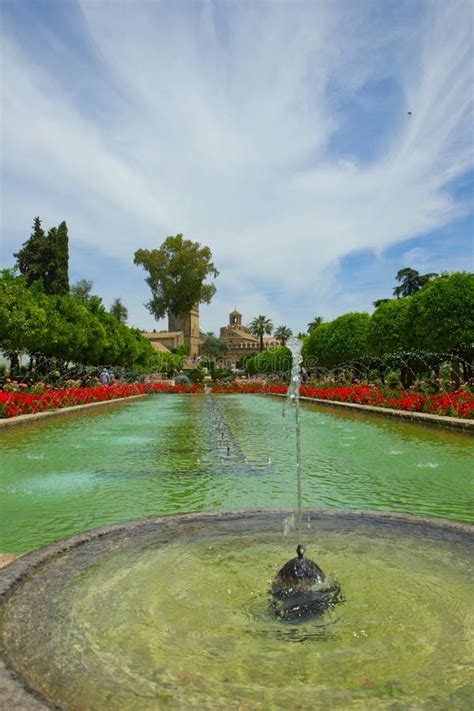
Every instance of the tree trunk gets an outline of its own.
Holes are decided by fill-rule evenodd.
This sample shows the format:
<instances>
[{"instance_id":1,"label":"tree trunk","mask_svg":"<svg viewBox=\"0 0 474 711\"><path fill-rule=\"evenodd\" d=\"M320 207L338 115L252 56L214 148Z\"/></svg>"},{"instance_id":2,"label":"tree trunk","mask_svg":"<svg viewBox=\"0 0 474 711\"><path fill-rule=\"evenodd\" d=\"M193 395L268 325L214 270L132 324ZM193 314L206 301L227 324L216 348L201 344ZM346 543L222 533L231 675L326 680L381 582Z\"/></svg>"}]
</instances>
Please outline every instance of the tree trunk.
<instances>
[{"instance_id":1,"label":"tree trunk","mask_svg":"<svg viewBox=\"0 0 474 711\"><path fill-rule=\"evenodd\" d=\"M412 385L415 380L415 375L414 371L412 367L412 363L409 361L402 366L401 373L401 379L404 389L408 388Z\"/></svg>"},{"instance_id":2,"label":"tree trunk","mask_svg":"<svg viewBox=\"0 0 474 711\"><path fill-rule=\"evenodd\" d=\"M454 356L451 362L451 380L453 385L457 388L459 387L461 383L460 362L458 357Z\"/></svg>"},{"instance_id":3,"label":"tree trunk","mask_svg":"<svg viewBox=\"0 0 474 711\"><path fill-rule=\"evenodd\" d=\"M263 343L263 334L260 334L260 352L262 352L264 348Z\"/></svg>"},{"instance_id":4,"label":"tree trunk","mask_svg":"<svg viewBox=\"0 0 474 711\"><path fill-rule=\"evenodd\" d=\"M179 319L179 314L176 314L169 312L168 317L168 325L169 331L175 332L180 330Z\"/></svg>"},{"instance_id":5,"label":"tree trunk","mask_svg":"<svg viewBox=\"0 0 474 711\"><path fill-rule=\"evenodd\" d=\"M470 363L464 358L463 358L461 362L463 373L463 379L465 383L471 385L472 383L472 368Z\"/></svg>"},{"instance_id":6,"label":"tree trunk","mask_svg":"<svg viewBox=\"0 0 474 711\"><path fill-rule=\"evenodd\" d=\"M10 375L11 377L19 375L20 371L20 357L18 352L14 351L10 353Z\"/></svg>"}]
</instances>

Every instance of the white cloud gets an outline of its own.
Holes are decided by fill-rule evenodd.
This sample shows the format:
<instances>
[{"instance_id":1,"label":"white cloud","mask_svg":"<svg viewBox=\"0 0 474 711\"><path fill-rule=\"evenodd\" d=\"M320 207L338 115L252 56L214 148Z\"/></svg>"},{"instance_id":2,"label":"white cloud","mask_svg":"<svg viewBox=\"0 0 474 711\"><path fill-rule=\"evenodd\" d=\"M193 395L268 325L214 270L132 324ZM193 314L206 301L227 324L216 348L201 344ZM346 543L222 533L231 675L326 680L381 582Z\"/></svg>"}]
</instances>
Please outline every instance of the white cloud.
<instances>
[{"instance_id":1,"label":"white cloud","mask_svg":"<svg viewBox=\"0 0 474 711\"><path fill-rule=\"evenodd\" d=\"M450 182L472 166L472 20L469 2L426 3L426 11L412 21L409 16L399 25L374 19L374 5L357 3L206 3L84 2L80 4L100 63L96 73L107 77L100 108L78 103L74 81L65 95L62 81L5 36L2 80L4 107L2 161L16 181L4 180L4 221L16 233L38 213L51 225L66 217L73 240L131 265L135 248L157 246L166 235L178 232L211 246L220 274L218 295L209 314L209 329L227 321L226 314L236 305L248 319L262 311L281 323L300 310L310 318L324 300L320 285L330 284L340 259L353 251L365 248L380 252L391 245L442 226L463 212L450 193ZM354 96L364 84L389 76L398 84L405 99L381 154L369 165L341 158L329 144L347 117L333 99ZM141 304L148 299L144 283L142 293L129 296L134 323L146 322ZM71 48L63 54L55 44L56 60L66 74ZM104 273L104 291L113 291L111 274Z\"/></svg>"}]
</instances>

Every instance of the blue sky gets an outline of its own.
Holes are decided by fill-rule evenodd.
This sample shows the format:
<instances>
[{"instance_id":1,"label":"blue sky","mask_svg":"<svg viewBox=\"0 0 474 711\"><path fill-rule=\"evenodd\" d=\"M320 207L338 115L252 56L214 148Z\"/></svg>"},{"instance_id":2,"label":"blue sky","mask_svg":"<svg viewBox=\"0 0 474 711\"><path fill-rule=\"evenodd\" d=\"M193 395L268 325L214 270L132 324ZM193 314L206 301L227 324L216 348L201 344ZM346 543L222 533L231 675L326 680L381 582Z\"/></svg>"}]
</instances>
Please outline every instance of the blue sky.
<instances>
[{"instance_id":1,"label":"blue sky","mask_svg":"<svg viewBox=\"0 0 474 711\"><path fill-rule=\"evenodd\" d=\"M140 247L156 249L167 235L179 233L211 247L220 274L213 303L201 308L203 330L218 330L236 306L248 321L261 312L299 332L315 314L327 320L350 310L372 310L373 299L391 296L396 271L407 266L423 271L473 270L473 6L468 0L422 1L327 0L323 2L249 2L106 0L1 0L2 80L1 186L2 266L13 265L12 253L28 238L34 216L41 215L45 228L67 220L70 236L70 279L89 278L107 306L119 295L129 309L129 323L144 328L160 327L142 305L149 299L143 271L133 265L133 252Z\"/></svg>"}]
</instances>

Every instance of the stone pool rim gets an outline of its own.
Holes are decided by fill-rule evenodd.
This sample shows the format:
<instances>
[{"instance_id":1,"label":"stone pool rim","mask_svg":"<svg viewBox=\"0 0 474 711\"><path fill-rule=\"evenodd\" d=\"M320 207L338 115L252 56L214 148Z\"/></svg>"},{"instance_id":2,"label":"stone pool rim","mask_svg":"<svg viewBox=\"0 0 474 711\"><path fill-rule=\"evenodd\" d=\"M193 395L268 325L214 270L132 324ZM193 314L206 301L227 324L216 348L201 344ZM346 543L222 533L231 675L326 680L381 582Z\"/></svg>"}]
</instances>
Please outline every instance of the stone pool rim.
<instances>
[{"instance_id":1,"label":"stone pool rim","mask_svg":"<svg viewBox=\"0 0 474 711\"><path fill-rule=\"evenodd\" d=\"M406 423L456 431L465 434L474 435L474 419L412 411L397 410L385 407L365 405L360 404L300 396L300 401L334 411L343 410L357 414L364 414L380 416L406 422ZM28 414L12 417L0 418L0 429L12 428L40 422L50 418L78 414L108 405L122 404L151 396L164 395L169 393L155 393L151 392L120 398L66 407L32 414ZM259 393L250 393L261 397L286 398L286 394L278 393L263 392ZM224 396L231 395L235 393L225 393ZM193 393L194 397L202 393ZM220 392L214 395L222 396Z\"/></svg>"},{"instance_id":2,"label":"stone pool rim","mask_svg":"<svg viewBox=\"0 0 474 711\"><path fill-rule=\"evenodd\" d=\"M0 571L0 622L7 601L23 583L29 580L41 566L64 554L92 541L117 535L122 536L139 534L140 530L155 526L159 531L161 523L168 533L185 533L188 526L200 525L205 535L206 521L216 525L264 518L272 520L295 514L294 508L279 508L197 512L147 517L92 529L46 545L19 557ZM409 514L352 509L307 508L302 513L314 520L338 521L343 520L347 523L365 523L369 525L399 524L404 529L427 529L433 532L458 534L469 543L474 542L474 525L440 518L419 516ZM31 687L10 665L2 636L0 640L0 700L7 704L4 708L17 708L23 711L41 711L47 709L56 709L60 711L65 708L49 701Z\"/></svg>"}]
</instances>

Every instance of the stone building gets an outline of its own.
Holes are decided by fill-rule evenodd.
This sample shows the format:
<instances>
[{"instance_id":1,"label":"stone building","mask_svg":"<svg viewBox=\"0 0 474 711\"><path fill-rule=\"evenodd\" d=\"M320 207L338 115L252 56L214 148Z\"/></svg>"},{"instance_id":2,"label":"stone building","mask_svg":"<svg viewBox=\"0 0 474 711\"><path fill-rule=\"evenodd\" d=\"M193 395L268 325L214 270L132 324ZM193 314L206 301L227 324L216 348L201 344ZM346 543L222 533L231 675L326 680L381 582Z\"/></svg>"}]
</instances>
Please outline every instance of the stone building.
<instances>
[{"instance_id":1,"label":"stone building","mask_svg":"<svg viewBox=\"0 0 474 711\"><path fill-rule=\"evenodd\" d=\"M189 355L192 357L198 356L201 340L199 325L199 307L197 305L188 312L179 316L179 330L171 330L170 325L170 319L168 319L168 331L162 331L142 332L142 335L150 341L152 346L157 350L162 351L169 351L185 344L189 347Z\"/></svg>"},{"instance_id":2,"label":"stone building","mask_svg":"<svg viewBox=\"0 0 474 711\"><path fill-rule=\"evenodd\" d=\"M260 347L259 338L251 334L249 327L242 324L242 315L236 309L229 314L229 324L220 328L220 338L228 343L229 349L225 359L229 364L235 365L236 362L245 355L258 353ZM279 342L272 336L263 338L264 348L280 345Z\"/></svg>"},{"instance_id":3,"label":"stone building","mask_svg":"<svg viewBox=\"0 0 474 711\"><path fill-rule=\"evenodd\" d=\"M197 305L188 312L180 316L179 321L180 330L143 332L142 335L149 340L155 349L163 352L170 351L184 344L188 345L190 358L194 360L200 353L200 345L206 336L199 331L199 309ZM248 326L242 325L242 315L234 309L229 315L229 324L220 328L220 338L228 343L230 349L224 359L228 365L234 365L243 355L259 353L259 338L252 335ZM264 348L280 345L278 340L271 336L263 338ZM169 329L171 324L169 319Z\"/></svg>"}]
</instances>

